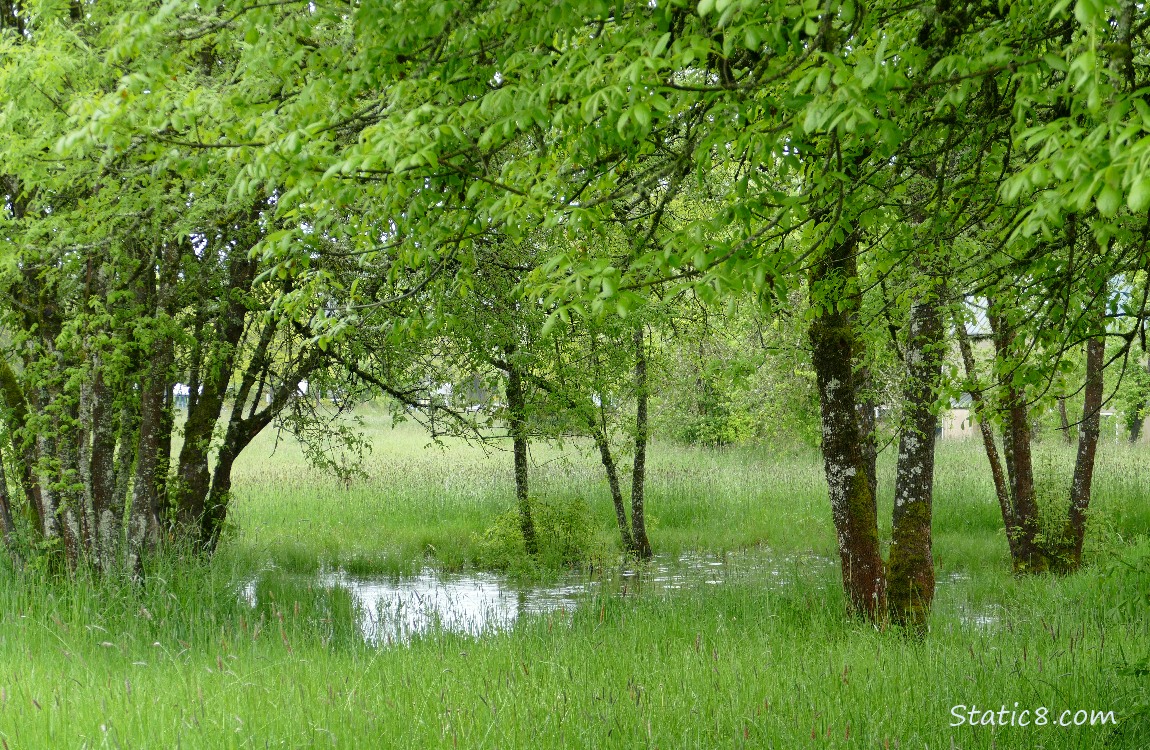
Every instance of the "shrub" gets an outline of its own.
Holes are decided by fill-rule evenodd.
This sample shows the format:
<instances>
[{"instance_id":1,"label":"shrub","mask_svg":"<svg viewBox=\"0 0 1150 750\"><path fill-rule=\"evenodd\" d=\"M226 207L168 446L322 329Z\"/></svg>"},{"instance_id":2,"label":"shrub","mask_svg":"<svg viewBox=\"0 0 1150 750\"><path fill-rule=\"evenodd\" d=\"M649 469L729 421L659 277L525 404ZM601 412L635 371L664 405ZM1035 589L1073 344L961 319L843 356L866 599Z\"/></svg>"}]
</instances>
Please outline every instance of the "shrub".
<instances>
[{"instance_id":1,"label":"shrub","mask_svg":"<svg viewBox=\"0 0 1150 750\"><path fill-rule=\"evenodd\" d=\"M538 555L534 561L526 555L517 508L501 513L483 533L473 535L475 553L473 562L479 567L500 570L524 570L536 565L550 569L579 564L593 557L595 536L593 515L587 502L581 496L543 500L532 497L530 501L538 545Z\"/></svg>"}]
</instances>

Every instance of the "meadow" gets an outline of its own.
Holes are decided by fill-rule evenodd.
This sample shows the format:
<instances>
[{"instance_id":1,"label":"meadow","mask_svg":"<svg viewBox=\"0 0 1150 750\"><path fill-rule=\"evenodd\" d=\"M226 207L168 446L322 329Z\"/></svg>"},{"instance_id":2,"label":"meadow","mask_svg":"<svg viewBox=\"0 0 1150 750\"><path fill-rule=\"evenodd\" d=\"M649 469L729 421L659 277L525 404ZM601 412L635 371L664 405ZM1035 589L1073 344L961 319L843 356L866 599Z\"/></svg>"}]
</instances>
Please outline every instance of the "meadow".
<instances>
[{"instance_id":1,"label":"meadow","mask_svg":"<svg viewBox=\"0 0 1150 750\"><path fill-rule=\"evenodd\" d=\"M490 562L492 530L513 503L510 455L452 442L436 448L412 425L392 429L384 413L365 413L372 448L362 478L345 483L308 468L297 445L262 435L238 465L231 525L220 552L208 563L170 556L155 562L142 586L95 581L82 574L76 585L44 584L6 570L0 583L0 742L4 748L527 747L1150 748L1150 480L1144 448L1107 443L1100 455L1086 569L1070 577L1013 578L985 461L975 442L940 444L934 522L939 585L929 632L922 640L856 623L845 617L820 459L802 447L707 450L657 442L651 447L648 503L652 541L661 560L703 552L742 572L723 583L625 596L608 585L573 608L522 618L513 627L478 637L439 630L388 647L365 643L357 627L357 603L347 591L318 585L312 573L335 570L396 578L425 569L467 571ZM620 576L609 495L595 456L573 445L533 448L532 493L542 505L580 509L586 528L582 576ZM1069 449L1050 441L1040 444L1039 479L1047 501L1061 505L1072 459ZM957 707L1014 711L1015 725L955 723ZM1065 710L1114 712L1113 725L1057 726ZM513 565L507 580L543 580L560 572L545 563ZM889 521L893 468L889 450L881 464L882 515ZM1047 709L1049 724L1017 726L1021 710ZM786 567L785 584L758 572L766 558ZM258 574L261 595L254 606L239 591Z\"/></svg>"}]
</instances>

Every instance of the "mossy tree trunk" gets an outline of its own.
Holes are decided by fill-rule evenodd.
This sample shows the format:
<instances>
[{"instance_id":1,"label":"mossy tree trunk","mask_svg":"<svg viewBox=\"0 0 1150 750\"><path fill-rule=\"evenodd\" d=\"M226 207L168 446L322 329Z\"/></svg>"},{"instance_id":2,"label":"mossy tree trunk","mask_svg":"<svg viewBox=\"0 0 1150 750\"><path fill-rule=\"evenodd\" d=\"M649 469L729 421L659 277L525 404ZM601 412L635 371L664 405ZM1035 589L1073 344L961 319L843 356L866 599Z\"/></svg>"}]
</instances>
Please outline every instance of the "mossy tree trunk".
<instances>
[{"instance_id":1,"label":"mossy tree trunk","mask_svg":"<svg viewBox=\"0 0 1150 750\"><path fill-rule=\"evenodd\" d=\"M892 622L920 631L925 628L934 594L935 574L932 552L932 502L936 430L938 421L934 404L941 382L943 351L943 328L937 300L929 297L916 303L911 307L905 354L906 379L903 400L905 411L896 470L892 533L888 573L888 604Z\"/></svg>"},{"instance_id":2,"label":"mossy tree trunk","mask_svg":"<svg viewBox=\"0 0 1150 750\"><path fill-rule=\"evenodd\" d=\"M864 442L858 419L858 399L854 366L859 348L855 328L859 297L855 251L858 236L853 235L832 245L816 259L812 267L810 283L812 307L816 312L808 331L820 400L824 465L841 563L843 585L851 611L870 621L879 621L886 612L886 581L878 534L876 500L872 491Z\"/></svg>"},{"instance_id":3,"label":"mossy tree trunk","mask_svg":"<svg viewBox=\"0 0 1150 750\"><path fill-rule=\"evenodd\" d=\"M649 559L653 553L645 526L645 499L646 453L649 436L648 411L648 401L649 393L645 339L642 326L637 326L634 335L635 357L635 382L636 404L635 449L633 462L631 492L633 550L642 559Z\"/></svg>"},{"instance_id":4,"label":"mossy tree trunk","mask_svg":"<svg viewBox=\"0 0 1150 750\"><path fill-rule=\"evenodd\" d=\"M1100 417L1103 401L1103 372L1105 356L1105 336L1101 332L1086 343L1086 378L1083 401L1083 416L1079 431L1079 439L1075 466L1071 484L1066 526L1061 548L1052 563L1062 572L1072 572L1081 566L1083 545L1085 536L1087 515L1091 499L1094 468L1100 433Z\"/></svg>"},{"instance_id":5,"label":"mossy tree trunk","mask_svg":"<svg viewBox=\"0 0 1150 750\"><path fill-rule=\"evenodd\" d=\"M538 551L537 538L530 505L528 482L528 439L526 415L526 399L521 374L513 359L514 350L507 350L508 365L506 391L508 410L508 422L513 444L513 456L516 492L516 498L521 530L526 551L530 555L536 555Z\"/></svg>"}]
</instances>

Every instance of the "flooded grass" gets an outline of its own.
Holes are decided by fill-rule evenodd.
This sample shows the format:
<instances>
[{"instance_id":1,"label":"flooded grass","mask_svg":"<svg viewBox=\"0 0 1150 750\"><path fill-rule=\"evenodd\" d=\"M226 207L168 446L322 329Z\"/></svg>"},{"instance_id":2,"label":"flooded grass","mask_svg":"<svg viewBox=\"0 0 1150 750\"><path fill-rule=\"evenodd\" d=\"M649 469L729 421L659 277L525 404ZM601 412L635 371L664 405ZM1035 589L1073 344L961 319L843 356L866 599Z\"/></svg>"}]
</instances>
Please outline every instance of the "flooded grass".
<instances>
[{"instance_id":1,"label":"flooded grass","mask_svg":"<svg viewBox=\"0 0 1150 750\"><path fill-rule=\"evenodd\" d=\"M818 458L798 451L695 452L661 445L652 457L652 537L661 557L641 571L614 556L609 498L591 457L539 452L536 487L545 497L584 496L593 509L601 556L578 569L550 568L501 573L474 569L474 537L511 503L509 461L467 449L427 454L412 433L381 432L366 481L348 488L304 469L288 445L271 457L249 457L239 478L234 532L213 562L155 560L142 588L86 579L55 587L6 573L0 587L0 739L7 748L507 747L1150 748L1149 679L1132 666L1150 653L1150 508L1147 473L1123 447L1100 457L1097 522L1090 540L1093 565L1070 578L1010 577L1001 525L979 454L968 446L944 446L939 458L935 532L940 579L928 636L918 640L846 619ZM1119 727L952 726L954 705L997 710L1018 703L1020 708L1114 710Z\"/></svg>"},{"instance_id":2,"label":"flooded grass","mask_svg":"<svg viewBox=\"0 0 1150 750\"><path fill-rule=\"evenodd\" d=\"M834 567L831 560L810 555L781 558L759 548L720 555L690 553L674 558L662 555L643 563L625 560L616 566L596 566L559 572L541 581L485 571L455 572L427 568L415 575L359 575L346 572L295 573L274 569L259 572L240 588L239 598L258 611L270 582L291 582L306 589L316 588L346 593L353 603L358 629L366 643L378 646L409 643L415 637L448 632L482 637L512 628L519 620L535 615L570 613L604 597L643 597L672 598L684 589L751 581L768 586L790 586L801 575Z\"/></svg>"}]
</instances>

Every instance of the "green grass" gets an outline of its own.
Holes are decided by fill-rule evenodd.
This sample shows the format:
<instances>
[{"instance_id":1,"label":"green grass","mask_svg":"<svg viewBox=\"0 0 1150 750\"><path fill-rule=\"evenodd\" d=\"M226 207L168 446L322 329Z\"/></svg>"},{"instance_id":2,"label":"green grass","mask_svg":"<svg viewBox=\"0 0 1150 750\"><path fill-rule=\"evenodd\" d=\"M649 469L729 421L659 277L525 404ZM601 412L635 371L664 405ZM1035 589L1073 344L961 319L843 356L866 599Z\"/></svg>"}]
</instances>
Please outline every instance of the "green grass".
<instances>
[{"instance_id":1,"label":"green grass","mask_svg":"<svg viewBox=\"0 0 1150 750\"><path fill-rule=\"evenodd\" d=\"M511 506L510 456L454 445L445 453L425 451L419 433L368 421L375 444L366 480L347 487L303 468L297 448L262 438L238 469L233 534L211 564L158 560L142 589L85 579L63 586L10 577L0 585L0 737L8 748L506 747L1139 748L1150 746L1147 716L1134 713L1150 696L1145 677L1121 676L1120 667L1150 651L1150 540L1131 541L1150 530L1150 483L1139 452L1108 444L1100 459L1090 568L1066 579L1010 577L998 513L977 444L944 445L939 455L935 531L941 583L928 636L920 642L848 621L834 566L796 567L793 583L773 586L749 573L725 584L636 597L601 596L570 612L526 618L509 631L479 638L437 632L403 646L378 649L362 643L355 630L356 606L345 591L321 589L293 572L338 565L379 572L404 571L427 564L466 567L477 553L474 538ZM771 554L832 553L833 538L818 457L805 451L762 448L709 453L660 444L652 451L650 507L653 543L661 553L767 546ZM595 531L605 549L614 543L609 497L594 456L537 448L534 495L547 499L584 498L595 510ZM951 727L951 706L1014 707L1115 711L1120 732L1107 728ZM256 610L241 602L238 591L256 569L268 566ZM1064 448L1043 445L1050 467L1070 465ZM892 467L887 459L881 476L888 518ZM989 614L998 619L980 626L974 617Z\"/></svg>"},{"instance_id":2,"label":"green grass","mask_svg":"<svg viewBox=\"0 0 1150 750\"><path fill-rule=\"evenodd\" d=\"M476 561L476 539L499 515L513 508L513 480L510 453L449 441L437 448L413 424L391 429L387 416L368 412L366 426L374 447L365 467L368 476L347 486L307 467L298 446L262 435L236 466L236 496L230 516L234 532L229 541L230 551L300 572L338 566L359 572L406 573L429 563L456 570ZM656 442L649 460L648 524L657 551L674 556L689 550L723 551L763 545L780 552L812 552L832 557L836 550L821 461L813 450L792 445L712 450ZM1009 563L1000 514L980 444L973 440L939 443L934 522L936 560L942 571L1003 570ZM1100 453L1096 474L1092 546L1150 531L1150 451L1108 442ZM593 509L597 549L617 549L616 529L608 488L596 453L577 443L560 450L547 446L532 446L531 494L546 501L583 500ZM1037 481L1060 511L1067 505L1073 450L1051 440L1037 446ZM889 449L880 458L880 518L887 537L893 499L894 457Z\"/></svg>"}]
</instances>

